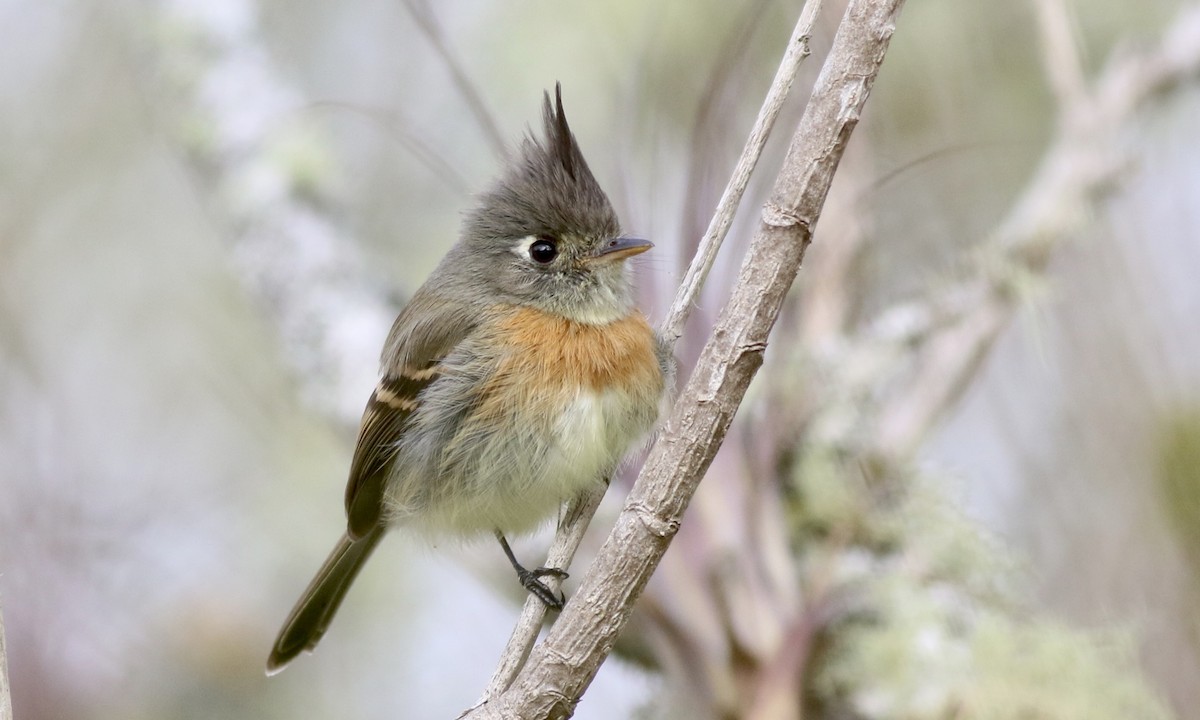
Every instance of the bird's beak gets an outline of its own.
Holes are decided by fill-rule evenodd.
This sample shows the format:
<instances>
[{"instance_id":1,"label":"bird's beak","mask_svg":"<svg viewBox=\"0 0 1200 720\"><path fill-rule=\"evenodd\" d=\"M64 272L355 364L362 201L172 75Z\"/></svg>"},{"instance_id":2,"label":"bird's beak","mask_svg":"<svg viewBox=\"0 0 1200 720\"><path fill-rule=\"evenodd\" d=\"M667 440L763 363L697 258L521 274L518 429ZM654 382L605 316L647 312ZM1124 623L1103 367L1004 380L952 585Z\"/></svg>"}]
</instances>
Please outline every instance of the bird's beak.
<instances>
[{"instance_id":1,"label":"bird's beak","mask_svg":"<svg viewBox=\"0 0 1200 720\"><path fill-rule=\"evenodd\" d=\"M644 239L628 237L621 237L608 240L593 255L594 260L605 262L625 259L644 252L652 248L654 244Z\"/></svg>"}]
</instances>

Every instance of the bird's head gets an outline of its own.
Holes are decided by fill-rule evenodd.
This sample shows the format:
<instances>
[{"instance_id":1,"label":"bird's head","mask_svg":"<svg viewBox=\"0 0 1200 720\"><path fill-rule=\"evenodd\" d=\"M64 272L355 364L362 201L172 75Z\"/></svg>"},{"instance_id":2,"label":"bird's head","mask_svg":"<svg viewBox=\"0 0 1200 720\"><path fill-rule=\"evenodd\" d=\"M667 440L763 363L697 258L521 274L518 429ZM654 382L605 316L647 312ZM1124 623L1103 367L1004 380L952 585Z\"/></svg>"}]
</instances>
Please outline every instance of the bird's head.
<instances>
[{"instance_id":1,"label":"bird's head","mask_svg":"<svg viewBox=\"0 0 1200 720\"><path fill-rule=\"evenodd\" d=\"M568 125L562 106L561 87L557 86L553 104L547 92L543 109L544 138L528 137L500 180L481 197L478 206L468 215L464 230L466 256L482 265L472 269L481 282L487 282L502 301L533 307L581 322L600 325L624 317L632 307L632 292L625 260L652 247L648 241L623 236L613 207L591 172Z\"/></svg>"}]
</instances>

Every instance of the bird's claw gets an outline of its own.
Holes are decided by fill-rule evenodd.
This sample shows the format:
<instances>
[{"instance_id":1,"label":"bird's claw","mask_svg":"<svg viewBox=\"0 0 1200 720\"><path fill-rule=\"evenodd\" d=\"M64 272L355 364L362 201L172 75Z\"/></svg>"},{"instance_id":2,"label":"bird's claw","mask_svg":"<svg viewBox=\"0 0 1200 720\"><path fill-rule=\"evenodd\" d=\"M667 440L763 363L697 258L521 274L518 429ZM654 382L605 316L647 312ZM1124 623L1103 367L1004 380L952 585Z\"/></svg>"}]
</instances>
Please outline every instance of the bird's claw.
<instances>
[{"instance_id":1,"label":"bird's claw","mask_svg":"<svg viewBox=\"0 0 1200 720\"><path fill-rule=\"evenodd\" d=\"M561 610L565 603L565 595L561 591L556 594L539 578L546 577L555 577L561 580L570 577L568 573L558 568L539 567L533 570L526 570L522 569L518 571L518 578L523 587L536 597L547 607L554 610Z\"/></svg>"}]
</instances>

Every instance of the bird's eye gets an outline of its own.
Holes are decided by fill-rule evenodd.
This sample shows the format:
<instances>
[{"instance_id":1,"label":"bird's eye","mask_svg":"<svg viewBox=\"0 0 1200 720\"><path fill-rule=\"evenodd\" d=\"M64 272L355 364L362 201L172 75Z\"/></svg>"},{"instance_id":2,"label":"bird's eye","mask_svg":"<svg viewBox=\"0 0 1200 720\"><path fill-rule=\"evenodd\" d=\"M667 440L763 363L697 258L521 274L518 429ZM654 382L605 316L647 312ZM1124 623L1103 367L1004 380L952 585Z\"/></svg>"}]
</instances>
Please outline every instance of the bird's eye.
<instances>
[{"instance_id":1,"label":"bird's eye","mask_svg":"<svg viewBox=\"0 0 1200 720\"><path fill-rule=\"evenodd\" d=\"M555 239L547 236L541 236L529 246L529 255L531 259L540 264L546 264L551 262L557 257L558 253L557 243Z\"/></svg>"}]
</instances>

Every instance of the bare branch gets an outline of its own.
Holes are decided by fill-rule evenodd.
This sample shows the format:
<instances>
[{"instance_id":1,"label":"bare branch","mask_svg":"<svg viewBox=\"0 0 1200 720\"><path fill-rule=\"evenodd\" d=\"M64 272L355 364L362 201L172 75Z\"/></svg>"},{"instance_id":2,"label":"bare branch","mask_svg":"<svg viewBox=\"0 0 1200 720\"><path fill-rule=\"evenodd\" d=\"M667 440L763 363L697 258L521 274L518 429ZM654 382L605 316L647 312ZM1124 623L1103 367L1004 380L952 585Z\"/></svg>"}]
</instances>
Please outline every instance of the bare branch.
<instances>
[{"instance_id":1,"label":"bare branch","mask_svg":"<svg viewBox=\"0 0 1200 720\"><path fill-rule=\"evenodd\" d=\"M507 689L527 659L540 631L546 612L544 602L529 593L517 624L503 653L499 664L481 698L479 704ZM554 542L547 555L546 567L569 568L590 522L601 502L607 488L606 483L599 485L569 504ZM552 591L557 591L560 581L556 576L548 576L544 580Z\"/></svg>"},{"instance_id":2,"label":"bare branch","mask_svg":"<svg viewBox=\"0 0 1200 720\"><path fill-rule=\"evenodd\" d=\"M837 166L883 60L903 0L851 0L793 140L730 299L724 309L696 369L641 472L614 527L573 598L507 691L465 715L474 718L568 718L626 623L636 601L679 526L685 508L718 449L749 384L761 364L769 334L801 262Z\"/></svg>"},{"instance_id":3,"label":"bare branch","mask_svg":"<svg viewBox=\"0 0 1200 720\"><path fill-rule=\"evenodd\" d=\"M8 678L6 646L2 611L0 614L0 720L13 720L10 685Z\"/></svg>"},{"instance_id":4,"label":"bare branch","mask_svg":"<svg viewBox=\"0 0 1200 720\"><path fill-rule=\"evenodd\" d=\"M1118 53L1091 85L1080 79L1065 79L1061 67L1046 67L1061 102L1059 129L1033 178L996 230L981 256L984 273L929 301L889 309L868 331L884 344L899 341L903 345L891 345L894 356L914 355L918 374L906 380L880 411L875 449L892 456L906 456L959 398L988 349L1004 329L1026 294L1021 289L1043 274L1053 250L1083 228L1094 199L1111 188L1133 160L1121 137L1135 122L1146 101L1181 82L1200 76L1200 5L1183 10L1160 43L1140 54ZM1041 32L1048 65L1067 61L1061 56L1072 48L1061 13L1050 10L1038 16L1050 26ZM856 343L859 350L878 351L880 343ZM882 339L900 326L908 328L888 341ZM1054 7L1055 0L1039 0L1039 6Z\"/></svg>"},{"instance_id":5,"label":"bare branch","mask_svg":"<svg viewBox=\"0 0 1200 720\"><path fill-rule=\"evenodd\" d=\"M809 38L823 0L807 0L732 177L660 332L672 346L678 339L705 279L727 234L750 177L801 64L809 53ZM479 706L508 686L536 641L545 613L541 603L527 600L516 627L501 657L499 665L480 700ZM603 487L596 492L588 494L571 503L548 553L547 566L565 568L569 566L603 495Z\"/></svg>"},{"instance_id":6,"label":"bare branch","mask_svg":"<svg viewBox=\"0 0 1200 720\"><path fill-rule=\"evenodd\" d=\"M661 329L662 336L673 345L681 336L688 317L732 223L750 178L802 62L809 55L812 30L823 0L809 0L805 4L781 62L742 153L705 234Z\"/></svg>"},{"instance_id":7,"label":"bare branch","mask_svg":"<svg viewBox=\"0 0 1200 720\"><path fill-rule=\"evenodd\" d=\"M1050 85L1056 96L1061 109L1065 110L1079 105L1086 90L1086 83L1068 9L1063 0L1032 0L1037 14L1043 63Z\"/></svg>"}]
</instances>

